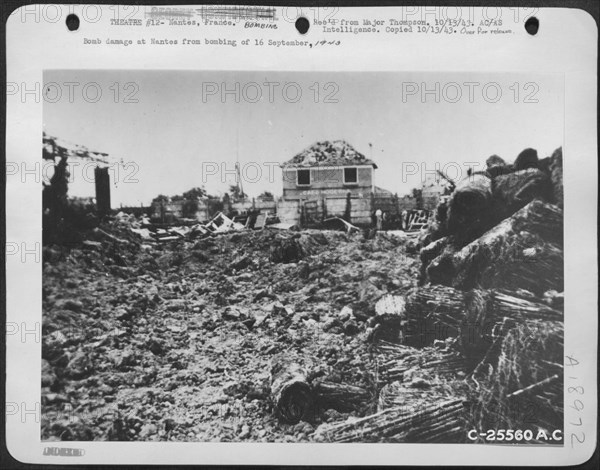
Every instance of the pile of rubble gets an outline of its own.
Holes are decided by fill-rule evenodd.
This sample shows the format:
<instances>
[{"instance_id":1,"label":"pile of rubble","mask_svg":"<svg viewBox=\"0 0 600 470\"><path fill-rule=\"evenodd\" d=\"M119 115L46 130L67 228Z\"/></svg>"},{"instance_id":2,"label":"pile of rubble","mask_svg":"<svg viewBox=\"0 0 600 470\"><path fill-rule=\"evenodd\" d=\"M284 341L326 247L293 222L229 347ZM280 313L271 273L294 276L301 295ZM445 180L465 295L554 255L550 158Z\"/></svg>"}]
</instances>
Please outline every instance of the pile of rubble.
<instances>
[{"instance_id":1,"label":"pile of rubble","mask_svg":"<svg viewBox=\"0 0 600 470\"><path fill-rule=\"evenodd\" d=\"M421 284L407 295L386 304L396 306L385 311L374 331L378 344L378 402L376 412L361 419L323 425L317 434L323 440L334 442L394 441L411 442L467 442L466 429L531 429L534 437L527 443L544 442L554 429L563 429L562 369L564 305L562 183L562 150L558 149L550 158L538 160L536 151L527 148L510 166L496 156L489 158L487 172L472 175L458 184L449 199L437 208L436 218L409 249L420 248Z\"/></svg>"},{"instance_id":2,"label":"pile of rubble","mask_svg":"<svg viewBox=\"0 0 600 470\"><path fill-rule=\"evenodd\" d=\"M116 220L129 224L131 231L137 234L144 240L152 240L161 242L165 242L177 240L185 238L200 238L214 234L220 234L243 230L245 226L232 220L221 212L217 213L212 219L205 223L194 223L187 225L170 225L163 227L152 223L147 217L143 217L139 220L134 216L119 212L115 217Z\"/></svg>"},{"instance_id":3,"label":"pile of rubble","mask_svg":"<svg viewBox=\"0 0 600 470\"><path fill-rule=\"evenodd\" d=\"M195 238L186 236L162 243L139 235L144 220L120 215L83 234L83 242L69 247L46 246L43 276L43 310L42 439L81 440L272 441L285 442L312 441L319 423L340 421L371 412L376 388L375 366L368 335L368 320L375 315L375 303L385 295L403 295L416 285L419 259L404 252L404 239L381 232L368 240L360 233L324 231L241 230ZM310 422L280 419L271 371L280 357L305 371L304 379L316 396Z\"/></svg>"}]
</instances>

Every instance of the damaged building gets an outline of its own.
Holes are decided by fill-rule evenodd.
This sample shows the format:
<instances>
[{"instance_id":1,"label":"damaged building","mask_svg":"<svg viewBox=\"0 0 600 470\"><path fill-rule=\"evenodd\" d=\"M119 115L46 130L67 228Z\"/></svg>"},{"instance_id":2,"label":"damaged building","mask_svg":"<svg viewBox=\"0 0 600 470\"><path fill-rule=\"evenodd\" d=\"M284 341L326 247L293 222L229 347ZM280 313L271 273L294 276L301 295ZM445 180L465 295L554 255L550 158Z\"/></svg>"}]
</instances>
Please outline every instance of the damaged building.
<instances>
[{"instance_id":1,"label":"damaged building","mask_svg":"<svg viewBox=\"0 0 600 470\"><path fill-rule=\"evenodd\" d=\"M95 203L99 212L105 214L111 210L110 196L109 155L103 152L93 151L82 145L71 143L53 136L49 135L43 132L43 146L42 156L44 160L54 162L54 171L48 185L44 185L48 193L54 193L58 191L64 192L64 197L66 197L67 191L66 182L69 178L69 172L67 167L70 162L80 160L86 163L95 163L94 173L95 195Z\"/></svg>"},{"instance_id":2,"label":"damaged building","mask_svg":"<svg viewBox=\"0 0 600 470\"><path fill-rule=\"evenodd\" d=\"M111 211L111 185L109 172L110 158L108 153L93 151L82 145L73 143L44 133L42 140L42 156L44 163L49 162L51 171L48 180L43 181L42 203L43 207L43 243L76 241L76 234L79 229L90 227L96 223L98 219L109 215ZM93 184L95 197L76 197L69 193L70 186L74 181L83 182L85 187L89 181L81 174L75 179L69 170L81 163L93 166L94 172Z\"/></svg>"},{"instance_id":3,"label":"damaged building","mask_svg":"<svg viewBox=\"0 0 600 470\"><path fill-rule=\"evenodd\" d=\"M278 213L282 219L308 225L322 221L332 217L340 217L356 225L368 225L372 223L372 215L378 208L394 216L398 208L397 201L391 192L374 185L374 172L377 168L377 164L343 140L318 142L293 157L282 165L283 189L283 198L278 207Z\"/></svg>"}]
</instances>

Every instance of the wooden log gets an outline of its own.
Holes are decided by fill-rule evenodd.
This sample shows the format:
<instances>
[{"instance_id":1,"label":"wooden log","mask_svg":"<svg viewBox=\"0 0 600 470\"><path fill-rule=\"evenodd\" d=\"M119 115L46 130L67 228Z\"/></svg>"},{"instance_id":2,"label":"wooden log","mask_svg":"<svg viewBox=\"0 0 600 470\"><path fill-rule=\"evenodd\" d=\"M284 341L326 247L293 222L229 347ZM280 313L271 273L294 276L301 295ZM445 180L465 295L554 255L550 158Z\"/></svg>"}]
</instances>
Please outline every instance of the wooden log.
<instances>
[{"instance_id":1,"label":"wooden log","mask_svg":"<svg viewBox=\"0 0 600 470\"><path fill-rule=\"evenodd\" d=\"M421 272L421 276L420 280L424 283L427 280L426 269L430 262L441 255L448 246L451 246L449 237L442 237L430 243L424 247L420 250ZM453 249L452 252L457 251Z\"/></svg>"},{"instance_id":2,"label":"wooden log","mask_svg":"<svg viewBox=\"0 0 600 470\"><path fill-rule=\"evenodd\" d=\"M459 183L449 199L447 210L445 210L445 229L436 229L436 237L429 236L426 241L433 241L441 236L450 236L453 244L459 248L475 239L534 199L539 199L550 202L555 202L550 174L537 168L537 153L531 149L527 149L519 155L524 157L518 167L512 167L502 166L502 169L495 168L482 173L473 173ZM535 164L529 161L532 154L535 158Z\"/></svg>"},{"instance_id":3,"label":"wooden log","mask_svg":"<svg viewBox=\"0 0 600 470\"><path fill-rule=\"evenodd\" d=\"M361 414L367 411L373 406L374 395L375 394L363 388L346 384L326 381L317 381L312 385L319 410L332 409L343 413L348 412L353 412Z\"/></svg>"},{"instance_id":4,"label":"wooden log","mask_svg":"<svg viewBox=\"0 0 600 470\"><path fill-rule=\"evenodd\" d=\"M307 372L297 363L288 361L284 356L277 356L273 361L271 368L271 397L274 404L277 416L283 421L290 424L295 424L302 420L308 422L312 421L314 417L316 401L311 387L307 380Z\"/></svg>"},{"instance_id":5,"label":"wooden log","mask_svg":"<svg viewBox=\"0 0 600 470\"><path fill-rule=\"evenodd\" d=\"M519 154L516 158L513 164L514 170L518 172L525 169L534 169L538 168L539 161L537 151L531 148L527 148L522 151Z\"/></svg>"},{"instance_id":6,"label":"wooden log","mask_svg":"<svg viewBox=\"0 0 600 470\"><path fill-rule=\"evenodd\" d=\"M538 168L526 167L517 171L504 175L498 176L492 180L492 192L494 217L499 221L509 216L536 198L546 201L553 200L551 182L549 176ZM525 160L522 164L526 165L528 164Z\"/></svg>"},{"instance_id":7,"label":"wooden log","mask_svg":"<svg viewBox=\"0 0 600 470\"><path fill-rule=\"evenodd\" d=\"M486 166L488 169L499 165L506 165L506 163L504 159L497 155L492 155L486 159Z\"/></svg>"},{"instance_id":8,"label":"wooden log","mask_svg":"<svg viewBox=\"0 0 600 470\"><path fill-rule=\"evenodd\" d=\"M540 296L546 291L552 289L563 292L564 274L564 261L562 249L563 225L562 210L557 206L537 200L531 202L477 239L456 252L445 252L433 260L426 269L427 277L430 281L466 290L479 286L485 288L527 289Z\"/></svg>"},{"instance_id":9,"label":"wooden log","mask_svg":"<svg viewBox=\"0 0 600 470\"><path fill-rule=\"evenodd\" d=\"M491 227L495 218L492 209L493 204L491 179L484 175L479 174L470 176L458 183L448 202L448 207L446 213L447 234L452 236L459 246L461 246L479 236Z\"/></svg>"},{"instance_id":10,"label":"wooden log","mask_svg":"<svg viewBox=\"0 0 600 470\"><path fill-rule=\"evenodd\" d=\"M498 176L510 173L514 171L513 164L508 164L500 157L496 155L491 155L486 161L486 172L489 177L493 179Z\"/></svg>"}]
</instances>

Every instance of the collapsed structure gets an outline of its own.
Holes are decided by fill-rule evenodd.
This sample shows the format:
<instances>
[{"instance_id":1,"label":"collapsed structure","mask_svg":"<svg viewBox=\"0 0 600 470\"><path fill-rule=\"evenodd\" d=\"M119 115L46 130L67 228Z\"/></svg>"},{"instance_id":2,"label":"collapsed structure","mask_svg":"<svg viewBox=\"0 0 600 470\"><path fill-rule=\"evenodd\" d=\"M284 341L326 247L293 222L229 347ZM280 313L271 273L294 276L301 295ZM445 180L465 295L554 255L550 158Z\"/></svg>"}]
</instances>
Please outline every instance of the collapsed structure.
<instances>
[{"instance_id":1,"label":"collapsed structure","mask_svg":"<svg viewBox=\"0 0 600 470\"><path fill-rule=\"evenodd\" d=\"M49 185L45 186L49 192L53 192L60 191L66 193L66 183L65 179L68 178L66 167L69 159L74 160L80 159L89 162L93 162L97 165L94 169L97 210L101 213L105 214L109 212L111 208L110 199L110 179L108 171L108 166L110 163L108 154L103 152L93 151L82 145L71 143L53 136L49 135L43 132L43 151L42 156L44 160L49 160L55 162L55 171ZM63 189L57 189L59 186L64 187Z\"/></svg>"},{"instance_id":2,"label":"collapsed structure","mask_svg":"<svg viewBox=\"0 0 600 470\"><path fill-rule=\"evenodd\" d=\"M93 151L82 145L69 142L44 133L42 141L42 159L53 162L53 174L48 182L43 182L43 237L46 243L60 240L65 241L72 237L71 232L95 223L91 218L106 216L111 210L110 194L109 155L103 152ZM95 200L91 199L89 204L83 199L69 203L68 199L69 163L75 160L95 164L94 170ZM95 210L91 211L89 205L93 206Z\"/></svg>"},{"instance_id":3,"label":"collapsed structure","mask_svg":"<svg viewBox=\"0 0 600 470\"><path fill-rule=\"evenodd\" d=\"M563 276L562 149L543 160L528 148L510 165L494 155L485 172L456 183L453 193L436 207L435 214L415 240L404 233L382 231L371 237L358 236L351 223L339 216L347 232L324 230L247 230L245 225L220 211L205 223L166 227L152 226L147 218L121 213L101 220L99 226L83 231L80 241L66 249L48 243L44 249L44 328L42 351L42 438L82 440L243 440L357 442L469 442L468 429L528 429L532 435L521 443L544 443L544 435L563 427ZM293 162L296 182L285 195L302 195L298 172L308 168L311 179L322 153L307 152ZM63 405L73 403L84 418L74 422L60 415ZM324 154L353 154L345 144L318 146ZM351 198L350 215L360 216L361 197ZM309 198L282 200L295 205L300 216ZM316 206L332 207L326 192L317 194ZM233 415L237 421L230 426L225 422ZM215 405L223 414L211 413ZM266 215L258 225L267 226Z\"/></svg>"}]
</instances>

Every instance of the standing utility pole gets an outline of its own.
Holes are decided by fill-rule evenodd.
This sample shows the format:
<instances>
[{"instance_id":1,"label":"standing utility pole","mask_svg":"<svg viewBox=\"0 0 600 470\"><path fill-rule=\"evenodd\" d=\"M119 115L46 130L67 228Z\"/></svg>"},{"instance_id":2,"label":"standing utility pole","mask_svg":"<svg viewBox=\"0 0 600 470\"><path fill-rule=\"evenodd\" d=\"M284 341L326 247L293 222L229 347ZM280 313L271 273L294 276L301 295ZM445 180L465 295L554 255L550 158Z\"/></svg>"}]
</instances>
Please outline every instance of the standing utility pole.
<instances>
[{"instance_id":1,"label":"standing utility pole","mask_svg":"<svg viewBox=\"0 0 600 470\"><path fill-rule=\"evenodd\" d=\"M243 200L245 200L245 195L243 190L243 186L240 168L239 157L239 129L236 129L236 166L235 164L236 170L237 180L239 192L242 199Z\"/></svg>"}]
</instances>

